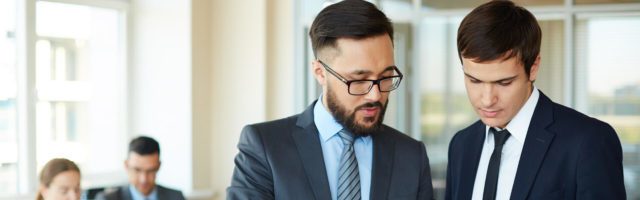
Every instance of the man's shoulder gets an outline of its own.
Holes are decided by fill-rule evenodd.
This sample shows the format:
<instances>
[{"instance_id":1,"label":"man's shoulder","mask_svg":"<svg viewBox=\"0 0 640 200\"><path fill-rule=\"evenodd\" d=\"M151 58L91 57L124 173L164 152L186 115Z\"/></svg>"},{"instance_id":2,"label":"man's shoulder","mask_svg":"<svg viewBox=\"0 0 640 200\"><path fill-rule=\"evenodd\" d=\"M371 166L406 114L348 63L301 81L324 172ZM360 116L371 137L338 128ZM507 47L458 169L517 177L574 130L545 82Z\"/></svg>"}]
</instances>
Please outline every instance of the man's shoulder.
<instances>
[{"instance_id":1,"label":"man's shoulder","mask_svg":"<svg viewBox=\"0 0 640 200\"><path fill-rule=\"evenodd\" d=\"M554 119L560 123L569 123L573 124L592 125L605 126L608 124L600 120L587 115L572 108L567 107L563 105L553 102Z\"/></svg>"},{"instance_id":2,"label":"man's shoulder","mask_svg":"<svg viewBox=\"0 0 640 200\"><path fill-rule=\"evenodd\" d=\"M294 127L299 116L299 114L295 115L284 118L263 122L246 125L243 129L253 131L260 133L271 132L284 132L281 130L290 129L293 125Z\"/></svg>"},{"instance_id":3,"label":"man's shoulder","mask_svg":"<svg viewBox=\"0 0 640 200\"><path fill-rule=\"evenodd\" d=\"M478 130L483 130L482 127L483 129L486 125L480 120L478 120L468 126L458 131L454 136L454 138L457 137L467 137L473 134L478 134Z\"/></svg>"},{"instance_id":4,"label":"man's shoulder","mask_svg":"<svg viewBox=\"0 0 640 200\"><path fill-rule=\"evenodd\" d=\"M96 197L97 200L120 200L124 199L123 194L124 193L129 190L126 188L130 186L126 185L124 186L119 186L115 187L105 188L105 190L97 194Z\"/></svg>"},{"instance_id":5,"label":"man's shoulder","mask_svg":"<svg viewBox=\"0 0 640 200\"><path fill-rule=\"evenodd\" d=\"M403 143L407 144L414 143L421 143L421 142L415 139L410 136L399 131L391 127L386 125L382 125L383 127L382 135L383 134L384 134L388 136L388 138L393 140L397 143L403 144Z\"/></svg>"},{"instance_id":6,"label":"man's shoulder","mask_svg":"<svg viewBox=\"0 0 640 200\"><path fill-rule=\"evenodd\" d=\"M484 133L480 130L484 130L485 126L483 122L481 120L477 120L477 121L455 133L451 139L449 145L450 151L453 147L453 149L463 147L467 145L471 142L476 141L476 138L478 135Z\"/></svg>"},{"instance_id":7,"label":"man's shoulder","mask_svg":"<svg viewBox=\"0 0 640 200\"><path fill-rule=\"evenodd\" d=\"M159 185L157 185L158 192L159 196L161 195L163 196L170 197L170 199L184 199L182 192L179 190L173 189Z\"/></svg>"},{"instance_id":8,"label":"man's shoulder","mask_svg":"<svg viewBox=\"0 0 640 200\"><path fill-rule=\"evenodd\" d=\"M264 148L268 148L275 145L281 145L283 141L287 141L291 134L295 130L297 116L293 116L284 118L271 121L252 124L247 125L242 129L240 138L239 143L244 144L248 144L249 146L260 145L264 146Z\"/></svg>"}]
</instances>

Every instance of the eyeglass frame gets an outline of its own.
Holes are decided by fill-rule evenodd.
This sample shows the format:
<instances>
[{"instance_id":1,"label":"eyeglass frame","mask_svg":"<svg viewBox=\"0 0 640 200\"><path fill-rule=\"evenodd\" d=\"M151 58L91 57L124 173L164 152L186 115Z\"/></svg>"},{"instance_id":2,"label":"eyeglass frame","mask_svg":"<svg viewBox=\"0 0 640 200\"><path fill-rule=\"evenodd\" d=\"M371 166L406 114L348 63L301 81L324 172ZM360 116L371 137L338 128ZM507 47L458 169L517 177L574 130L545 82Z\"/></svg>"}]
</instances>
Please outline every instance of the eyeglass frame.
<instances>
[{"instance_id":1,"label":"eyeglass frame","mask_svg":"<svg viewBox=\"0 0 640 200\"><path fill-rule=\"evenodd\" d=\"M392 67L398 74L398 75L383 77L379 79L373 80L369 79L355 80L349 80L345 78L322 61L318 59L317 61L331 74L347 85L347 92L351 95L360 96L365 95L370 93L374 85L377 85L380 92L390 92L398 88L403 78L403 74L400 71L397 66L393 65L389 66ZM372 83L366 93L358 94L352 94L350 90L351 83L356 82L361 82L363 81L371 81ZM396 87L388 91L382 91L381 89L380 82L383 80L387 79L391 79L392 78L399 78L398 83L397 81Z\"/></svg>"}]
</instances>

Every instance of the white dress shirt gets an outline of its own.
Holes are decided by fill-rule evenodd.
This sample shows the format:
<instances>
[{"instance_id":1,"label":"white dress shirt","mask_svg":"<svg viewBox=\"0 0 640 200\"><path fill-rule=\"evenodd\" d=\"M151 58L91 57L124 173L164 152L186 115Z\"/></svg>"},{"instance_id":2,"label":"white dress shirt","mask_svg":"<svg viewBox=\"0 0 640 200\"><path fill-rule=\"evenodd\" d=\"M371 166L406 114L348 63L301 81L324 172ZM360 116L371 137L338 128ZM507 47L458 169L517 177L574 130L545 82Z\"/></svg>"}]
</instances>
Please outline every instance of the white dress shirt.
<instances>
[{"instance_id":1,"label":"white dress shirt","mask_svg":"<svg viewBox=\"0 0 640 200\"><path fill-rule=\"evenodd\" d=\"M129 186L129 187L132 199L135 200L158 200L157 187L154 187L154 188L151 193L147 196L145 196L134 187L136 186L130 185Z\"/></svg>"},{"instance_id":2,"label":"white dress shirt","mask_svg":"<svg viewBox=\"0 0 640 200\"><path fill-rule=\"evenodd\" d=\"M510 132L511 136L506 141L503 147L499 171L498 184L496 194L496 200L506 200L510 199L511 193L515 178L522 150L532 116L539 98L539 91L535 86L532 93L529 98L520 110L507 125L506 129ZM476 175L473 191L472 200L482 200L483 196L486 176L489 162L495 146L493 134L489 134L490 127L486 125L485 134L485 139Z\"/></svg>"}]
</instances>

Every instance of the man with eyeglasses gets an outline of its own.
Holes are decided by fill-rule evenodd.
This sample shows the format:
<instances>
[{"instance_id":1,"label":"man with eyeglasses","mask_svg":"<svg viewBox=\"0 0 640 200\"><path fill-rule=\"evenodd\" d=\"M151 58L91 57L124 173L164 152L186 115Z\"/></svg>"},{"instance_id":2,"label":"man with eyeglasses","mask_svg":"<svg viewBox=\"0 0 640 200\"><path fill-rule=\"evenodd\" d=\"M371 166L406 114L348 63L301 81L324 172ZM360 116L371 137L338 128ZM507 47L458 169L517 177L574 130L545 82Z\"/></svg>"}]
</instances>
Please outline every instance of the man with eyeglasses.
<instances>
[{"instance_id":1,"label":"man with eyeglasses","mask_svg":"<svg viewBox=\"0 0 640 200\"><path fill-rule=\"evenodd\" d=\"M129 180L129 185L119 187L114 190L109 190L104 193L98 194L96 200L183 200L185 199L181 192L158 185L155 181L156 175L160 167L160 152L159 143L154 139L143 135L132 140L129 145L129 149L127 159L124 163L125 168L127 172Z\"/></svg>"},{"instance_id":2,"label":"man with eyeglasses","mask_svg":"<svg viewBox=\"0 0 640 200\"><path fill-rule=\"evenodd\" d=\"M310 29L310 36L316 60L312 62L311 72L322 87L322 95L301 114L273 121L249 125L243 129L238 146L239 152L235 160L236 165L231 185L227 190L228 199L329 199L337 200L352 199L433 199L429 162L424 144L392 128L382 124L390 92L398 88L404 75L394 66L393 47L393 28L388 18L371 3L360 0L345 0L327 7L318 14Z\"/></svg>"}]
</instances>

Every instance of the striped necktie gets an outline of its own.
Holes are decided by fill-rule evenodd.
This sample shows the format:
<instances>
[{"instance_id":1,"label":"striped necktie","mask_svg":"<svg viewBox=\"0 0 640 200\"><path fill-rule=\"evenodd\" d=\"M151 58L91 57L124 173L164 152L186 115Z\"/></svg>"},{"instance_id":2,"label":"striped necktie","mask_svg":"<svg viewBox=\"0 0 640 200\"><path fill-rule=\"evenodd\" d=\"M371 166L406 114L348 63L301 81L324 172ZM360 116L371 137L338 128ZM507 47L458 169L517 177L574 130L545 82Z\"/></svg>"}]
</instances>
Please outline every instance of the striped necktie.
<instances>
[{"instance_id":1,"label":"striped necktie","mask_svg":"<svg viewBox=\"0 0 640 200\"><path fill-rule=\"evenodd\" d=\"M343 129L338 133L341 138L344 146L340 161L338 177L338 200L357 200L361 199L360 184L359 169L354 150L354 138L352 134L347 131Z\"/></svg>"}]
</instances>

